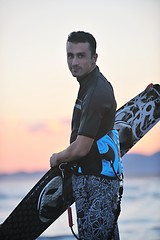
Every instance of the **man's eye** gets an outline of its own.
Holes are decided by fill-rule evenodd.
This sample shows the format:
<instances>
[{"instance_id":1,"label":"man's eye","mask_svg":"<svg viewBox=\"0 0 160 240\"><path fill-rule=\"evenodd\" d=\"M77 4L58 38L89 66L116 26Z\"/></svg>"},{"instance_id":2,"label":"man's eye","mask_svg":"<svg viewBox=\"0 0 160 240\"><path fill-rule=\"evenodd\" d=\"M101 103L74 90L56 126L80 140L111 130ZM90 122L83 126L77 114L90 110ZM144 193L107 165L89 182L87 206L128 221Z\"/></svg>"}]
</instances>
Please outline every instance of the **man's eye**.
<instances>
[{"instance_id":1,"label":"man's eye","mask_svg":"<svg viewBox=\"0 0 160 240\"><path fill-rule=\"evenodd\" d=\"M78 54L78 58L83 58L84 56L84 54L80 54L82 53Z\"/></svg>"},{"instance_id":2,"label":"man's eye","mask_svg":"<svg viewBox=\"0 0 160 240\"><path fill-rule=\"evenodd\" d=\"M73 57L73 54L69 54L71 53L67 54L67 58L70 59L74 58Z\"/></svg>"}]
</instances>

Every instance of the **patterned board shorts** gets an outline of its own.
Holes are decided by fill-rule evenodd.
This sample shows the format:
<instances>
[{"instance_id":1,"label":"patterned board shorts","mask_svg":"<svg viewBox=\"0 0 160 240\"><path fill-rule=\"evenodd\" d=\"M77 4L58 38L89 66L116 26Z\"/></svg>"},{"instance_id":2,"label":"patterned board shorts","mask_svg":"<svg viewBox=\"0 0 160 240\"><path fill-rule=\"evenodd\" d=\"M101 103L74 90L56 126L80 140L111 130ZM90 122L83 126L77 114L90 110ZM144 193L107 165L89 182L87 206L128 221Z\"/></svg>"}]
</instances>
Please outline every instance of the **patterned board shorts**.
<instances>
[{"instance_id":1,"label":"patterned board shorts","mask_svg":"<svg viewBox=\"0 0 160 240\"><path fill-rule=\"evenodd\" d=\"M117 207L117 202L119 187L119 180L112 180L104 178L91 175L83 175L77 176L73 175L72 181L73 187L73 191L75 199L77 216L77 220L79 237L82 240L106 240L110 239L110 235L113 230L113 227L115 219L115 211ZM111 239L119 240L118 226L116 225L114 232L114 237Z\"/></svg>"}]
</instances>

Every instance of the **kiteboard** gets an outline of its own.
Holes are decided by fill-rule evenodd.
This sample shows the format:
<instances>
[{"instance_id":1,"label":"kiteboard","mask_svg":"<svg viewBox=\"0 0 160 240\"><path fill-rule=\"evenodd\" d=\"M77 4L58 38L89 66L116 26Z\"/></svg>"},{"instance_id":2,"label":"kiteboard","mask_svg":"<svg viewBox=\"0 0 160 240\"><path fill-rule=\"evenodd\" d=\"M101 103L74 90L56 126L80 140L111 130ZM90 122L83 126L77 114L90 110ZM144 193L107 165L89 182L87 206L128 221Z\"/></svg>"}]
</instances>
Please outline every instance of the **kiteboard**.
<instances>
[{"instance_id":1,"label":"kiteboard","mask_svg":"<svg viewBox=\"0 0 160 240\"><path fill-rule=\"evenodd\" d=\"M75 202L72 194L72 187L71 182L72 174L72 170L66 163L65 167L63 166L51 168L38 182L24 198L13 211L3 223L0 228L0 239L7 240L33 240L37 238L67 209L68 205L71 205ZM156 84L150 84L146 89L117 110L116 115L114 128L118 129L121 149L121 157L125 154L160 120L160 85ZM67 194L67 202L63 195L63 194L66 190ZM65 173L65 186L63 183L64 175Z\"/></svg>"}]
</instances>

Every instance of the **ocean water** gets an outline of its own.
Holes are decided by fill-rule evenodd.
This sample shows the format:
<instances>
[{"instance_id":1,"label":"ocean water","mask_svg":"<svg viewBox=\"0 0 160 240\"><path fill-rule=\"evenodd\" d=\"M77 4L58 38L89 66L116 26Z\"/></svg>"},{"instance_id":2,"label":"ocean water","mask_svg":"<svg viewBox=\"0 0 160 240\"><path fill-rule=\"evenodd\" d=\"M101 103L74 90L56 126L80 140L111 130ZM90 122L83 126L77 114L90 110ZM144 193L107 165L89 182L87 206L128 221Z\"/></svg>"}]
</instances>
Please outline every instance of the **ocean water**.
<instances>
[{"instance_id":1,"label":"ocean water","mask_svg":"<svg viewBox=\"0 0 160 240\"><path fill-rule=\"evenodd\" d=\"M122 200L122 209L121 214L119 218L119 225L121 240L160 240L160 178L156 177L151 177L149 178L126 178L124 182L124 192ZM30 176L21 177L17 176L5 176L0 178L0 224L4 221L9 214L16 206L27 193L35 184L39 179L39 177L35 176L30 177ZM68 225L68 217L66 211L62 216L45 231L37 240L43 240L62 239L69 240L74 239L71 233L70 229ZM75 233L77 231L75 208L74 203L72 207L74 226Z\"/></svg>"}]
</instances>

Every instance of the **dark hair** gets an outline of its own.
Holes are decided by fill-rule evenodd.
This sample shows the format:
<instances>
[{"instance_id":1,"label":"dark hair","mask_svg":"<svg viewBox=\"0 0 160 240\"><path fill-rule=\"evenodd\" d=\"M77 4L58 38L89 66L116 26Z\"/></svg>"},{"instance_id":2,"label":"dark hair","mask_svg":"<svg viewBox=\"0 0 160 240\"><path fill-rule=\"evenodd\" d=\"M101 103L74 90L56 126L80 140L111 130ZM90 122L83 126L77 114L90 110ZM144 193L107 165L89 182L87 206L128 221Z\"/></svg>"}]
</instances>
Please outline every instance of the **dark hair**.
<instances>
[{"instance_id":1,"label":"dark hair","mask_svg":"<svg viewBox=\"0 0 160 240\"><path fill-rule=\"evenodd\" d=\"M88 33L89 32L79 31L73 31L75 32L71 32L68 37L67 42L78 43L83 43L87 42L89 43L92 56L96 53L96 49L97 45L96 41L92 34Z\"/></svg>"}]
</instances>

